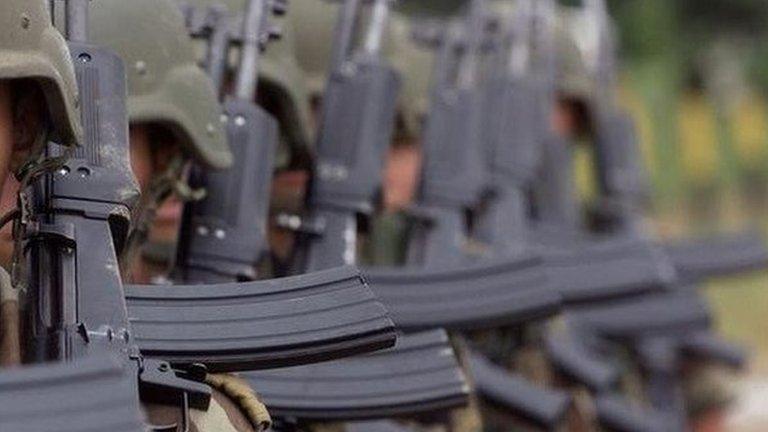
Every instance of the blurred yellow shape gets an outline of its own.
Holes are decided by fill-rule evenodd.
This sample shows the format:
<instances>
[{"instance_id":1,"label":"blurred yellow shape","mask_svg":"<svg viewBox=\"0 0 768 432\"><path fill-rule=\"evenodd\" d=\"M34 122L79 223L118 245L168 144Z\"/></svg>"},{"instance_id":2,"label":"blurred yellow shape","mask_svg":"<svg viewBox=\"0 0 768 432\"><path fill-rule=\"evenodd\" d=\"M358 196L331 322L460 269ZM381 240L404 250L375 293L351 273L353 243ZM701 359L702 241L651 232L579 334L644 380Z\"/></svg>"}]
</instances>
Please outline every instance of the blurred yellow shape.
<instances>
[{"instance_id":1,"label":"blurred yellow shape","mask_svg":"<svg viewBox=\"0 0 768 432\"><path fill-rule=\"evenodd\" d=\"M679 107L679 129L681 160L683 171L686 178L694 184L699 183L709 183L715 179L719 168L718 157L716 116L713 108L705 96L697 93L690 93L682 95Z\"/></svg>"}]
</instances>

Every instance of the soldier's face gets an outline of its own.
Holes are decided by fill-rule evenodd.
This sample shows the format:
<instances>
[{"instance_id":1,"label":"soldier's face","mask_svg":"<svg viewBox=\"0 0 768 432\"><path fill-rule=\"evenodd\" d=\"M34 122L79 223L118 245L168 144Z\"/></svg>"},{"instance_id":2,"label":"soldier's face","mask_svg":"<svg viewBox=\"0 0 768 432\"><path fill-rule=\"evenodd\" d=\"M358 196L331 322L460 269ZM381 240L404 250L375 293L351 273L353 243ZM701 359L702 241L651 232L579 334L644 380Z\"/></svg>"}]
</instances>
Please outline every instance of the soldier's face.
<instances>
[{"instance_id":1,"label":"soldier's face","mask_svg":"<svg viewBox=\"0 0 768 432\"><path fill-rule=\"evenodd\" d=\"M165 172L171 159L179 150L179 146L171 134L159 133L149 125L132 125L130 131L130 154L132 168L136 176L141 190L146 191L153 179ZM164 201L158 209L150 230L149 241L161 244L169 244L174 242L179 228L183 207L179 199L173 196ZM153 276L158 275L163 272L164 268L155 268L148 263L141 260L135 266L133 272L135 282L142 283L150 282Z\"/></svg>"},{"instance_id":2,"label":"soldier's face","mask_svg":"<svg viewBox=\"0 0 768 432\"><path fill-rule=\"evenodd\" d=\"M18 183L12 175L11 170L28 156L29 149L43 123L44 98L37 87L19 82L15 84L0 80L0 214L4 215L15 207L18 188ZM0 265L5 266L10 262L13 248L13 241L11 231L11 224L7 224L0 232ZM15 91L23 97L15 97Z\"/></svg>"}]
</instances>

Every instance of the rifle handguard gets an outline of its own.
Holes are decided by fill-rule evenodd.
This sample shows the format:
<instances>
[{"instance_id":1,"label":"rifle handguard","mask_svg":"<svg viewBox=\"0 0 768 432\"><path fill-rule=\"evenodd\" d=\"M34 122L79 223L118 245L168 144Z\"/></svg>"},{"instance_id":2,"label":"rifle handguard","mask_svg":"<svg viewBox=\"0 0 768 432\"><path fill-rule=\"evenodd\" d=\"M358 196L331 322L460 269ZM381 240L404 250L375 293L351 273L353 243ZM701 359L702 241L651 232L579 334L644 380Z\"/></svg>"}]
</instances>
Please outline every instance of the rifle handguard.
<instances>
[{"instance_id":1,"label":"rifle handguard","mask_svg":"<svg viewBox=\"0 0 768 432\"><path fill-rule=\"evenodd\" d=\"M311 421L340 421L374 419L381 419L393 416L411 416L463 406L467 403L469 389L444 331L440 330L400 337L395 348L366 356L298 367L252 372L243 375L257 390L273 416L294 418Z\"/></svg>"},{"instance_id":2,"label":"rifle handguard","mask_svg":"<svg viewBox=\"0 0 768 432\"><path fill-rule=\"evenodd\" d=\"M233 283L217 285L126 287L127 303L135 340L144 355L165 360L175 364L203 363L213 372L250 370L298 365L335 359L391 347L396 337L394 325L385 308L376 298L358 271L353 268L340 268L294 277L245 283Z\"/></svg>"}]
</instances>

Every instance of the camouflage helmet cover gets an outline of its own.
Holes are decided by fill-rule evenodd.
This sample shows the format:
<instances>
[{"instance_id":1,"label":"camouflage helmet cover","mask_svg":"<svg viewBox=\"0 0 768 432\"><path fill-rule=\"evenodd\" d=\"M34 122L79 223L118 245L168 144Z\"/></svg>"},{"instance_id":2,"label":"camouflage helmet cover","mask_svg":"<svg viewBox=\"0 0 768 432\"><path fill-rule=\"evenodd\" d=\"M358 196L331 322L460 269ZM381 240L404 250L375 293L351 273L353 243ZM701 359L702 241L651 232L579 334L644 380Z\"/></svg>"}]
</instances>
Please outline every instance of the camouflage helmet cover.
<instances>
[{"instance_id":1,"label":"camouflage helmet cover","mask_svg":"<svg viewBox=\"0 0 768 432\"><path fill-rule=\"evenodd\" d=\"M203 164L215 168L226 168L232 163L232 159L220 119L221 109L216 92L210 80L197 64L194 46L185 28L183 18L176 4L169 0L95 0L91 6L92 37L93 41L116 51L126 61L129 95L128 106L131 123L158 123L169 127L181 136L183 148Z\"/></svg>"},{"instance_id":2,"label":"camouflage helmet cover","mask_svg":"<svg viewBox=\"0 0 768 432\"><path fill-rule=\"evenodd\" d=\"M80 141L82 135L76 79L68 48L61 34L52 26L47 4L45 0L1 0L0 5L0 80L31 79L38 83L45 96L55 133L54 139L64 144L74 144Z\"/></svg>"}]
</instances>

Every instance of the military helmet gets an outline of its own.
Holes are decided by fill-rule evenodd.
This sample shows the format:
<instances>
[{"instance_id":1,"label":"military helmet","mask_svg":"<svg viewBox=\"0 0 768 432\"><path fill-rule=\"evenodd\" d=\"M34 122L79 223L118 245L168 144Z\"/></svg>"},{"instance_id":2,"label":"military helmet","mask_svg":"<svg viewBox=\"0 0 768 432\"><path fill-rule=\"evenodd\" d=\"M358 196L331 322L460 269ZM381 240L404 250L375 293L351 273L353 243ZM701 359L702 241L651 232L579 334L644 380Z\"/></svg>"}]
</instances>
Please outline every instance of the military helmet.
<instances>
[{"instance_id":1,"label":"military helmet","mask_svg":"<svg viewBox=\"0 0 768 432\"><path fill-rule=\"evenodd\" d=\"M221 109L216 92L210 80L197 64L194 47L185 27L182 15L176 4L169 0L100 0L92 3L91 12L91 37L94 43L113 49L123 58L126 64L129 91L128 108L131 123L157 123L168 127L182 138L182 148L196 158L199 163L215 168L227 168L232 160L221 121Z\"/></svg>"},{"instance_id":2,"label":"military helmet","mask_svg":"<svg viewBox=\"0 0 768 432\"><path fill-rule=\"evenodd\" d=\"M1 0L0 5L0 80L31 79L38 83L45 96L55 134L52 138L64 144L74 144L80 141L82 134L80 118L77 86L73 67L68 48L61 34L52 25L46 0Z\"/></svg>"},{"instance_id":3,"label":"military helmet","mask_svg":"<svg viewBox=\"0 0 768 432\"><path fill-rule=\"evenodd\" d=\"M260 63L259 90L266 109L276 117L280 125L282 135L293 155L306 152L309 147L311 132L310 98L305 86L304 74L299 65L296 54L296 38L291 21L284 18L276 18L276 23L282 30L282 37L278 40L270 43ZM179 4L202 8L224 6L229 14L243 16L247 0L178 0ZM230 66L233 70L237 64L237 50L234 48ZM289 15L293 8L298 6L298 2L294 2L288 7ZM281 154L287 153L283 147Z\"/></svg>"}]
</instances>

